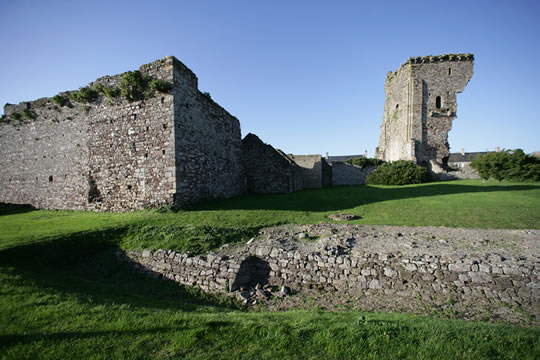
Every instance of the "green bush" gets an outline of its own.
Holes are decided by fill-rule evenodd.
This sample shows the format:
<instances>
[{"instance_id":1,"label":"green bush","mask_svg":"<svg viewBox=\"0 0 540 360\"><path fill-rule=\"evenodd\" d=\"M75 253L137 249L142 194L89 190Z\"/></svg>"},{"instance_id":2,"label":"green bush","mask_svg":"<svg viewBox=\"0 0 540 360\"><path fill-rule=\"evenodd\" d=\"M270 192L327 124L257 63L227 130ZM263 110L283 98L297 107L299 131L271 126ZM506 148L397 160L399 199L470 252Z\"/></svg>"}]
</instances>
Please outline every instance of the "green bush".
<instances>
[{"instance_id":1,"label":"green bush","mask_svg":"<svg viewBox=\"0 0 540 360\"><path fill-rule=\"evenodd\" d=\"M118 87L108 86L99 83L94 86L94 87L98 93L101 93L105 95L109 104L113 104L114 103L114 99L120 96L121 91Z\"/></svg>"},{"instance_id":2,"label":"green bush","mask_svg":"<svg viewBox=\"0 0 540 360\"><path fill-rule=\"evenodd\" d=\"M65 97L59 94L56 94L52 99L53 103L54 103L59 106L62 107L65 105L68 99Z\"/></svg>"},{"instance_id":3,"label":"green bush","mask_svg":"<svg viewBox=\"0 0 540 360\"><path fill-rule=\"evenodd\" d=\"M202 96L203 95L209 99L213 99L211 97L211 94L208 92L202 92Z\"/></svg>"},{"instance_id":4,"label":"green bush","mask_svg":"<svg viewBox=\"0 0 540 360\"><path fill-rule=\"evenodd\" d=\"M94 103L98 96L98 94L93 88L89 87L83 87L76 91L72 92L69 96L70 100L77 102L84 103Z\"/></svg>"},{"instance_id":5,"label":"green bush","mask_svg":"<svg viewBox=\"0 0 540 360\"><path fill-rule=\"evenodd\" d=\"M143 100L145 96L145 91L148 86L148 79L142 75L139 71L129 71L124 74L119 84L120 92L121 96L129 101L134 101Z\"/></svg>"},{"instance_id":6,"label":"green bush","mask_svg":"<svg viewBox=\"0 0 540 360\"><path fill-rule=\"evenodd\" d=\"M10 115L10 117L11 119L16 120L20 120L22 117L20 113L14 112Z\"/></svg>"},{"instance_id":7,"label":"green bush","mask_svg":"<svg viewBox=\"0 0 540 360\"><path fill-rule=\"evenodd\" d=\"M172 89L172 85L168 82L161 79L152 79L149 84L150 88L153 90L159 91L160 92L165 93Z\"/></svg>"},{"instance_id":8,"label":"green bush","mask_svg":"<svg viewBox=\"0 0 540 360\"><path fill-rule=\"evenodd\" d=\"M28 109L23 109L23 115L26 119L31 120L35 119L38 116L35 113Z\"/></svg>"},{"instance_id":9,"label":"green bush","mask_svg":"<svg viewBox=\"0 0 540 360\"><path fill-rule=\"evenodd\" d=\"M514 150L506 150L480 155L478 159L471 162L471 166L477 171L480 177L484 180L492 178L498 181L504 180L519 181L540 181L540 159L530 155L525 154L521 148Z\"/></svg>"},{"instance_id":10,"label":"green bush","mask_svg":"<svg viewBox=\"0 0 540 360\"><path fill-rule=\"evenodd\" d=\"M344 162L346 163L361 167L377 167L382 164L384 163L384 161L379 159L362 157L358 157L349 159L348 160Z\"/></svg>"},{"instance_id":11,"label":"green bush","mask_svg":"<svg viewBox=\"0 0 540 360\"><path fill-rule=\"evenodd\" d=\"M394 162L384 163L379 166L370 174L366 178L366 183L369 184L390 185L394 185L417 184L427 182L429 181L429 175L427 169L417 165L411 161L399 160Z\"/></svg>"}]
</instances>

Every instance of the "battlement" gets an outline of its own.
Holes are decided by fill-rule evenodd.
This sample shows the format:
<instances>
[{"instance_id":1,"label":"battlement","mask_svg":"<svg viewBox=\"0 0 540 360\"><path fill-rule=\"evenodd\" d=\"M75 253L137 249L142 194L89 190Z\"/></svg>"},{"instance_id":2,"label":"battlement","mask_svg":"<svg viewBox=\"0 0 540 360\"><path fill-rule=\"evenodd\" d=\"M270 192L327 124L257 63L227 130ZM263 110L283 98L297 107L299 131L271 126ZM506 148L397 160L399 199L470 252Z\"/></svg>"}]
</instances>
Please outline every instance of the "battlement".
<instances>
[{"instance_id":1,"label":"battlement","mask_svg":"<svg viewBox=\"0 0 540 360\"><path fill-rule=\"evenodd\" d=\"M468 61L474 61L474 55L470 53L463 53L461 54L452 54L436 55L432 55L417 57L411 57L402 65L411 64L415 64L436 63L445 62Z\"/></svg>"}]
</instances>

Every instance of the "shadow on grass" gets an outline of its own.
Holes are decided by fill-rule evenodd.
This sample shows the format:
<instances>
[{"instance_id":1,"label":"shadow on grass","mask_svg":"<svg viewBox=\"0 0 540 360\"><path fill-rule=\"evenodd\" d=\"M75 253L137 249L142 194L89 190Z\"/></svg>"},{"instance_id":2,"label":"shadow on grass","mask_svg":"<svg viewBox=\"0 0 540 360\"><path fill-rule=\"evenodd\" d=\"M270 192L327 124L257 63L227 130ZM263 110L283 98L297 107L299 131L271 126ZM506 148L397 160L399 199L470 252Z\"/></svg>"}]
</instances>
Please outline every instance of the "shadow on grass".
<instances>
[{"instance_id":1,"label":"shadow on grass","mask_svg":"<svg viewBox=\"0 0 540 360\"><path fill-rule=\"evenodd\" d=\"M540 190L540 185L531 184L515 185L488 185L480 183L477 185L454 184L450 182L403 186L386 186L382 187L365 185L355 186L345 186L322 189L311 189L289 194L268 195L256 194L242 195L233 199L209 201L187 209L196 211L201 210L280 210L325 212L346 209L377 202L413 198L460 194L471 194L478 193Z\"/></svg>"},{"instance_id":2,"label":"shadow on grass","mask_svg":"<svg viewBox=\"0 0 540 360\"><path fill-rule=\"evenodd\" d=\"M226 297L208 295L197 289L185 287L171 281L151 277L130 269L128 265L119 261L115 255L119 249L115 242L127 229L118 228L104 231L75 233L65 237L11 247L0 251L0 270L15 275L19 275L26 281L30 281L45 291L49 290L76 297L82 302L106 304L127 304L131 306L170 309L182 311L194 311L200 308L209 306L229 311L236 307L234 302Z\"/></svg>"},{"instance_id":3,"label":"shadow on grass","mask_svg":"<svg viewBox=\"0 0 540 360\"><path fill-rule=\"evenodd\" d=\"M4 203L0 202L0 216L9 215L19 214L29 212L36 210L32 205L26 204L16 204Z\"/></svg>"}]
</instances>

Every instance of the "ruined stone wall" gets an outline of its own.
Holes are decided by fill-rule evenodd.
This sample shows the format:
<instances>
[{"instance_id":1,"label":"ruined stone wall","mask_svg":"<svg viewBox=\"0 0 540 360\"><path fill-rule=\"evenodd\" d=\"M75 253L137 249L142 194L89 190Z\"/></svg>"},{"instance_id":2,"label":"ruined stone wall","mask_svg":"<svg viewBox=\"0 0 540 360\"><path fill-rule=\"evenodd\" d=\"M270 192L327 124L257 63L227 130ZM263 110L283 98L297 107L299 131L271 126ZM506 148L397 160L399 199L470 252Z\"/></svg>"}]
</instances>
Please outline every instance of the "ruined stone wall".
<instances>
[{"instance_id":1,"label":"ruined stone wall","mask_svg":"<svg viewBox=\"0 0 540 360\"><path fill-rule=\"evenodd\" d=\"M366 176L376 169L374 167L368 166L364 167L356 166L351 164L340 162L332 162L332 182L333 186L348 185L361 185L365 184Z\"/></svg>"},{"instance_id":2,"label":"ruined stone wall","mask_svg":"<svg viewBox=\"0 0 540 360\"><path fill-rule=\"evenodd\" d=\"M256 193L283 193L294 192L302 189L302 169L291 159L287 155L280 151L275 149L270 145L263 143L256 135L249 133L242 141L242 158L247 181L247 187L249 192Z\"/></svg>"},{"instance_id":3,"label":"ruined stone wall","mask_svg":"<svg viewBox=\"0 0 540 360\"><path fill-rule=\"evenodd\" d=\"M241 155L241 134L239 121L211 99L208 95L201 93L197 87L198 81L194 73L177 60L174 63L174 120L175 128L174 145L176 156L176 194L175 201L177 205L182 206L208 198L221 197L231 197L246 192L246 181L243 171Z\"/></svg>"},{"instance_id":4,"label":"ruined stone wall","mask_svg":"<svg viewBox=\"0 0 540 360\"><path fill-rule=\"evenodd\" d=\"M257 239L233 251L193 256L166 250L120 253L119 257L131 262L137 269L191 286L196 285L207 291L227 292L236 290L241 285L254 287L256 283L274 285L286 285L295 291L314 288L360 297L372 295L389 298L406 305L408 301L420 298L428 304L452 301L468 302L472 307L488 304L500 306L502 302L522 305L537 312L540 299L540 265L537 250L537 239L540 234L536 231L486 230L477 235L474 230L452 229L373 227L324 224L286 227L282 230L265 229ZM513 247L518 244L534 247L527 254ZM309 241L311 237L319 238L318 242Z\"/></svg>"},{"instance_id":5,"label":"ruined stone wall","mask_svg":"<svg viewBox=\"0 0 540 360\"><path fill-rule=\"evenodd\" d=\"M70 101L61 107L48 98L15 105L6 105L4 113L11 118L12 113L22 114L24 109L33 114L33 119L11 120L0 127L2 154L0 158L4 171L0 178L0 201L14 203L28 203L40 208L63 209L92 209L102 211L118 211L143 208L144 206L172 204L175 187L174 170L173 114L172 95L159 93L134 102L113 98L110 102L103 96L88 104ZM164 59L140 67L141 73L168 81L172 80L172 59ZM101 77L89 86L100 83L109 86L117 86L123 75ZM70 92L60 94L67 98Z\"/></svg>"},{"instance_id":6,"label":"ruined stone wall","mask_svg":"<svg viewBox=\"0 0 540 360\"><path fill-rule=\"evenodd\" d=\"M290 155L296 164L302 168L302 178L303 188L317 188L328 187L332 185L332 169L330 166L321 155Z\"/></svg>"},{"instance_id":7,"label":"ruined stone wall","mask_svg":"<svg viewBox=\"0 0 540 360\"><path fill-rule=\"evenodd\" d=\"M87 142L89 154L88 175L95 183L98 197L89 202L88 208L97 210L120 211L143 208L149 206L172 205L175 188L174 165L174 145L173 94L155 92L154 96L147 96L144 100L131 102L125 101L116 101L111 105L104 98L89 111L89 128ZM140 67L140 72L172 83L172 58L166 58ZM96 82L109 86L117 85L123 75L100 78Z\"/></svg>"},{"instance_id":8,"label":"ruined stone wall","mask_svg":"<svg viewBox=\"0 0 540 360\"><path fill-rule=\"evenodd\" d=\"M388 73L385 85L386 99L379 143L376 153L376 157L385 161L404 160L412 160L427 167L433 172L437 173L446 170L446 161L449 155L448 135L457 112L456 94L462 92L472 76L474 57L470 54L447 55L411 58L396 71Z\"/></svg>"},{"instance_id":9,"label":"ruined stone wall","mask_svg":"<svg viewBox=\"0 0 540 360\"><path fill-rule=\"evenodd\" d=\"M6 105L5 112L8 121L0 124L0 164L3 170L0 176L0 202L27 203L40 208L65 209L91 209L101 211L123 211L143 208L147 206L176 205L183 206L209 197L228 197L242 193L246 188L241 159L240 126L238 120L198 90L196 76L174 57L167 57L152 63L141 66L139 70L142 75L165 81L173 86L172 90L164 92L146 90L146 94L139 100L129 101L120 97L107 98L103 93L90 103L68 102L63 106L57 105L49 98L13 105ZM101 77L89 85L118 86L124 74ZM71 92L60 93L67 99ZM23 118L24 111L31 119ZM12 114L19 114L16 121Z\"/></svg>"}]
</instances>

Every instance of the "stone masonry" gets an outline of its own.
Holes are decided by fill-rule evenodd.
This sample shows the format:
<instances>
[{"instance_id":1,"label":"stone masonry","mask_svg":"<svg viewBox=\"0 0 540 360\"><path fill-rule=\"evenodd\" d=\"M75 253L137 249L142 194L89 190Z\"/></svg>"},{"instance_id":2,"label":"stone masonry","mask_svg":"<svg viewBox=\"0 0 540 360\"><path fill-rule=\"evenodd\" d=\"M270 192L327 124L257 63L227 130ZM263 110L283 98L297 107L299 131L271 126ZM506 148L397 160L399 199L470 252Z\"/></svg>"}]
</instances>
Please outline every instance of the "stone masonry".
<instances>
[{"instance_id":1,"label":"stone masonry","mask_svg":"<svg viewBox=\"0 0 540 360\"><path fill-rule=\"evenodd\" d=\"M302 176L303 188L323 188L332 186L332 168L321 155L289 155L302 169Z\"/></svg>"},{"instance_id":2,"label":"stone masonry","mask_svg":"<svg viewBox=\"0 0 540 360\"><path fill-rule=\"evenodd\" d=\"M15 119L15 114L19 119L0 124L0 202L29 204L41 208L66 209L89 209L101 211L123 211L151 206L172 205L183 206L211 197L231 197L246 191L246 184L241 161L241 138L239 121L197 89L197 77L184 65L174 57L168 57L140 67L139 73L166 81L173 89L163 93L155 91L153 95L137 101L115 99L107 100L105 96L99 96L94 102L87 104L70 101L64 106L57 106L50 97L14 105L8 104L3 108L7 119ZM98 85L115 86L123 79L121 74L97 79L90 87ZM60 93L67 98L71 92ZM31 114L27 120L21 114Z\"/></svg>"},{"instance_id":3,"label":"stone masonry","mask_svg":"<svg viewBox=\"0 0 540 360\"><path fill-rule=\"evenodd\" d=\"M249 133L242 141L242 159L246 175L248 191L255 193L283 193L294 192L302 189L302 170L292 159L281 151L275 149L270 145L263 143L256 135Z\"/></svg>"},{"instance_id":4,"label":"stone masonry","mask_svg":"<svg viewBox=\"0 0 540 360\"><path fill-rule=\"evenodd\" d=\"M206 291L226 293L258 284L274 286L285 285L297 293L314 288L325 290L330 297L334 292L355 297L374 295L405 305L420 299L425 304L439 304L454 301L468 304L471 308L486 306L503 307L507 304L516 304L539 317L540 285L540 258L538 254L539 231L533 230L484 230L388 227L335 224L293 225L265 229L246 245L223 249L215 253L195 256L166 250L118 253L120 257L142 271L187 285L195 285Z\"/></svg>"},{"instance_id":5,"label":"stone masonry","mask_svg":"<svg viewBox=\"0 0 540 360\"><path fill-rule=\"evenodd\" d=\"M448 133L456 116L457 107L456 94L463 91L473 74L474 55L470 54L450 54L452 55L430 56L411 58L399 67L397 71L388 73L385 84L386 99L380 136L379 145L376 150L376 157L385 161L410 160L428 168L431 172L437 174L444 173L447 169L447 161L449 154Z\"/></svg>"}]
</instances>

